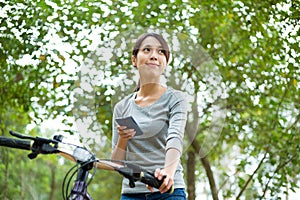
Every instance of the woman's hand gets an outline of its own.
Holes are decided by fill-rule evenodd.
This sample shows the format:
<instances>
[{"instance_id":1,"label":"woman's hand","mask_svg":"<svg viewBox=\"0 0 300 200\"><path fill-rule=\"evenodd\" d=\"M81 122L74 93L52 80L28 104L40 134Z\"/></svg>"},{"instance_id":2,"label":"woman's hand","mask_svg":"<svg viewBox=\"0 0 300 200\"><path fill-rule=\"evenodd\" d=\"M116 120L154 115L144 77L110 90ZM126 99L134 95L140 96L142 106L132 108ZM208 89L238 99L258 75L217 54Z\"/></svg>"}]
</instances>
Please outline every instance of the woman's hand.
<instances>
[{"instance_id":1,"label":"woman's hand","mask_svg":"<svg viewBox=\"0 0 300 200\"><path fill-rule=\"evenodd\" d=\"M129 140L129 139L133 138L136 132L134 129L127 129L127 127L125 126L117 126L118 133L121 139L125 140Z\"/></svg>"},{"instance_id":2,"label":"woman's hand","mask_svg":"<svg viewBox=\"0 0 300 200\"><path fill-rule=\"evenodd\" d=\"M168 191L169 191L169 190L173 185L174 184L173 175L167 172L167 170L163 169L159 169L159 168L155 170L154 176L159 180L163 180L163 182L159 189L160 193L164 193ZM147 185L147 187L151 192L155 192L154 191L153 187L151 187Z\"/></svg>"},{"instance_id":3,"label":"woman's hand","mask_svg":"<svg viewBox=\"0 0 300 200\"><path fill-rule=\"evenodd\" d=\"M118 160L123 160L125 159L126 151L127 144L129 139L131 139L135 134L136 133L134 129L125 129L128 127L124 126L117 126L117 129L119 136L116 147L112 153L111 159Z\"/></svg>"}]
</instances>

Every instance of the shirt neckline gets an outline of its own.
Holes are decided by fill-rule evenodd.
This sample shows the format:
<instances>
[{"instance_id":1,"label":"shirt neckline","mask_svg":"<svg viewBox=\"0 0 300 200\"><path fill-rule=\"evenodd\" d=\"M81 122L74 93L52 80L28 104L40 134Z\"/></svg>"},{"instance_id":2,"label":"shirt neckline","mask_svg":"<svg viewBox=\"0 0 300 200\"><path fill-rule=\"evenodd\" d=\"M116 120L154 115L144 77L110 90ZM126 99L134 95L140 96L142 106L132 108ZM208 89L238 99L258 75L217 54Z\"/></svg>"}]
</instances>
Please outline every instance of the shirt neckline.
<instances>
[{"instance_id":1,"label":"shirt neckline","mask_svg":"<svg viewBox=\"0 0 300 200\"><path fill-rule=\"evenodd\" d=\"M134 93L132 97L133 104L138 108L141 109L145 109L150 108L154 105L161 101L161 99L163 99L166 94L170 91L170 89L168 86L167 89L156 101L151 104L144 107L139 106L135 101L135 100L137 93L137 92Z\"/></svg>"}]
</instances>

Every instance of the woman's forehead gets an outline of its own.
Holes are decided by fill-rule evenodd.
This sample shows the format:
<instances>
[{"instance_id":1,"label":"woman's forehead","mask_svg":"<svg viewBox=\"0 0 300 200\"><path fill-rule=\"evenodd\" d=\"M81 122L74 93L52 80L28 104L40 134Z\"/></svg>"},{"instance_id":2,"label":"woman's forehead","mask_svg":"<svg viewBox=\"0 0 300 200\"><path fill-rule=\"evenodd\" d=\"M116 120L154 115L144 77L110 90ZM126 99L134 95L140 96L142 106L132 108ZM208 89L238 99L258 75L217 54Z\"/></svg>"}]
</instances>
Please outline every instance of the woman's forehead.
<instances>
[{"instance_id":1,"label":"woman's forehead","mask_svg":"<svg viewBox=\"0 0 300 200\"><path fill-rule=\"evenodd\" d=\"M162 48L162 45L159 40L154 37L150 36L146 38L145 38L141 44L141 46L153 47Z\"/></svg>"}]
</instances>

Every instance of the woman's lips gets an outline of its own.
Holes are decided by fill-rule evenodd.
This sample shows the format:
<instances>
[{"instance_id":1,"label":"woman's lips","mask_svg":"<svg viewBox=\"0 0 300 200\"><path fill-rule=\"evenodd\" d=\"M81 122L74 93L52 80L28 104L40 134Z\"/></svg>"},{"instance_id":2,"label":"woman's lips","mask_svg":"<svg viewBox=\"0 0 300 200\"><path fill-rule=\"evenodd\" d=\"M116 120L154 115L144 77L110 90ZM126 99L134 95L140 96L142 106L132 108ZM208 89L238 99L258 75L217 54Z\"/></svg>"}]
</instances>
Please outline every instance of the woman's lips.
<instances>
[{"instance_id":1,"label":"woman's lips","mask_svg":"<svg viewBox=\"0 0 300 200\"><path fill-rule=\"evenodd\" d=\"M159 67L160 65L153 63L147 63L146 65L153 67Z\"/></svg>"}]
</instances>

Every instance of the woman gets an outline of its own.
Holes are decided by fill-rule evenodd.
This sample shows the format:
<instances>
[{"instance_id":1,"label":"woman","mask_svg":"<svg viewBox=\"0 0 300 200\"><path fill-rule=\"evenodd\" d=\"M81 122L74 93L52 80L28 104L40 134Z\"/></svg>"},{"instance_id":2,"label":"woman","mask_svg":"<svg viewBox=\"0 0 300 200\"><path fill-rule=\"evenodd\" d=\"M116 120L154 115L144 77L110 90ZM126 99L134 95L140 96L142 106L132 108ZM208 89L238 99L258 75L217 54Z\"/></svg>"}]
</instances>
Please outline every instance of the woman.
<instances>
[{"instance_id":1,"label":"woman","mask_svg":"<svg viewBox=\"0 0 300 200\"><path fill-rule=\"evenodd\" d=\"M135 43L132 53L132 62L134 67L138 69L140 79L135 92L126 97L115 105L113 119L113 136L112 147L113 145L112 159L117 160L125 160L138 165L147 170L151 171L155 171L155 177L161 180L165 177L162 185L158 190L151 187L146 188L144 184L137 182L135 188L130 188L128 180L123 179L121 200L132 199L144 199L148 198L155 199L186 199L182 165L180 163L180 157L182 153L183 139L187 113L185 96L184 93L162 85L160 78L166 67L170 57L170 53L168 45L161 35L154 33L147 33L140 36ZM125 126L119 126L114 119L119 118L127 117L132 116L143 131L142 135L135 136L135 130L129 129ZM166 192L174 185L175 191L171 194Z\"/></svg>"}]
</instances>

